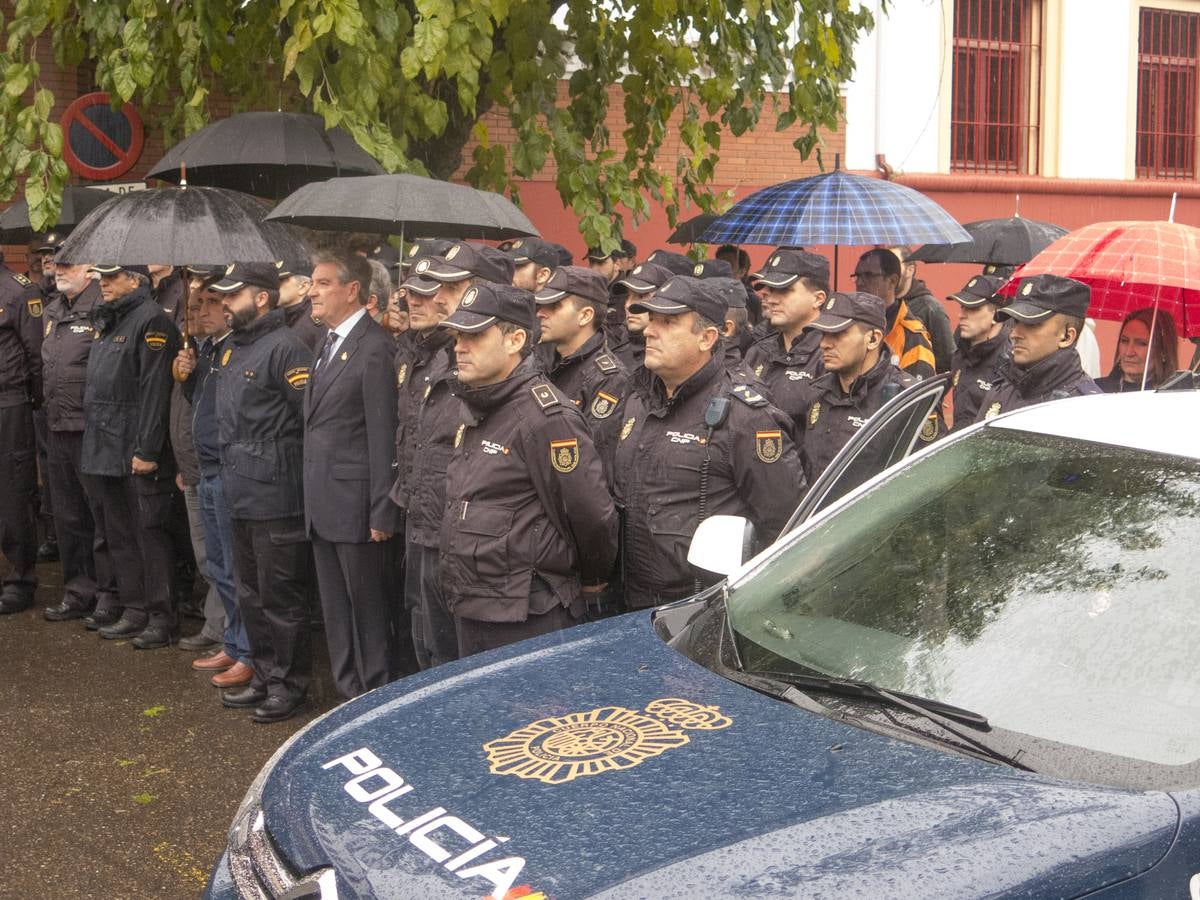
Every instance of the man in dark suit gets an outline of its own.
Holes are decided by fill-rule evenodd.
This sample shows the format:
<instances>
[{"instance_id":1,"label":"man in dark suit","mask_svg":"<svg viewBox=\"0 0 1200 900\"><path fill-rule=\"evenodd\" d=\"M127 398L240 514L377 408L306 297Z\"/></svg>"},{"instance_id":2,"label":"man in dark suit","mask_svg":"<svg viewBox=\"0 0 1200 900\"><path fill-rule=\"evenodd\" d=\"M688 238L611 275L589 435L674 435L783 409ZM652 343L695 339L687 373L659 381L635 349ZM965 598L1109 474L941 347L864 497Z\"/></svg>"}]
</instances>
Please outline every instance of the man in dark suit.
<instances>
[{"instance_id":1,"label":"man in dark suit","mask_svg":"<svg viewBox=\"0 0 1200 900\"><path fill-rule=\"evenodd\" d=\"M311 295L313 311L329 328L305 395L304 487L307 530L312 541L332 671L337 689L349 699L387 683L393 675L389 639L388 543L402 527L402 513L388 496L394 477L397 389L392 360L396 348L388 332L371 319L365 308L372 273L365 259L351 254L328 254L315 257Z\"/></svg>"}]
</instances>

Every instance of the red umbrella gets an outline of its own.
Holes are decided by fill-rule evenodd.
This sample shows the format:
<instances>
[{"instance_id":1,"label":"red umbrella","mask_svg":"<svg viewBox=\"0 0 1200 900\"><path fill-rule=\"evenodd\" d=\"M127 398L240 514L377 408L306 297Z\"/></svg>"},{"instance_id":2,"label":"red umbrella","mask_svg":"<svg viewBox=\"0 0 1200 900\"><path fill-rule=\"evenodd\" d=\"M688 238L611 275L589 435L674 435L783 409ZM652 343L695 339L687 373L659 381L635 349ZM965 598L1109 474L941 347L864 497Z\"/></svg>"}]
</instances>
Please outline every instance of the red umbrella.
<instances>
[{"instance_id":1,"label":"red umbrella","mask_svg":"<svg viewBox=\"0 0 1200 900\"><path fill-rule=\"evenodd\" d=\"M1200 336L1200 228L1166 221L1118 221L1093 224L1069 233L1048 246L1018 271L1001 292L1012 295L1021 277L1037 274L1052 274L1074 278L1089 285L1093 291L1089 315L1098 319L1121 321L1134 310L1150 306L1170 313L1185 337Z\"/></svg>"}]
</instances>

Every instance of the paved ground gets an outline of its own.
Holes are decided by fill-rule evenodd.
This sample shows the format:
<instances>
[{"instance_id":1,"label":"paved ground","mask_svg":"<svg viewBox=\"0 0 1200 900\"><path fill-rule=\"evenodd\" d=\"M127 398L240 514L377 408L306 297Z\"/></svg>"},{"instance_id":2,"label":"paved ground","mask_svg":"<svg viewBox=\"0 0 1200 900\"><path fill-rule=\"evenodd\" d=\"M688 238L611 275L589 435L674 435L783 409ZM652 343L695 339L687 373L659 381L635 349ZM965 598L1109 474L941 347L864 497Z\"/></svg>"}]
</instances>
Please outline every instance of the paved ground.
<instances>
[{"instance_id":1,"label":"paved ground","mask_svg":"<svg viewBox=\"0 0 1200 900\"><path fill-rule=\"evenodd\" d=\"M171 649L137 652L126 642L103 641L76 622L48 623L41 618L41 608L54 602L60 581L58 566L41 565L38 603L28 612L0 618L0 886L2 898L168 898L197 896L223 847L227 828L247 786L276 747L305 722L335 705L321 634L316 635L319 675L305 715L272 726L252 723L245 712L224 709L206 677L189 669L193 654ZM185 633L197 630L199 622L185 620Z\"/></svg>"}]
</instances>

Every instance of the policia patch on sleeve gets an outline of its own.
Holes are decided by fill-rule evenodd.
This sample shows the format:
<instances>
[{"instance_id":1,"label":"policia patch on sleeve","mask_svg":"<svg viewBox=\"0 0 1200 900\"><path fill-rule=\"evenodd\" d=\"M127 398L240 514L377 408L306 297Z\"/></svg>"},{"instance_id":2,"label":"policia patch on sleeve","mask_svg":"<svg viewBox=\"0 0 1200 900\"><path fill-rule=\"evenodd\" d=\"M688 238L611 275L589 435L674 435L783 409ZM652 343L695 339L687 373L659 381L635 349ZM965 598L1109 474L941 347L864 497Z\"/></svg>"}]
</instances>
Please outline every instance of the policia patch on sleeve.
<instances>
[{"instance_id":1,"label":"policia patch on sleeve","mask_svg":"<svg viewBox=\"0 0 1200 900\"><path fill-rule=\"evenodd\" d=\"M289 370L285 373L285 379L290 386L297 390L304 390L308 383L310 375L310 371L309 367L296 367Z\"/></svg>"},{"instance_id":2,"label":"policia patch on sleeve","mask_svg":"<svg viewBox=\"0 0 1200 900\"><path fill-rule=\"evenodd\" d=\"M575 469L579 461L578 439L550 441L550 452L551 462L554 469L562 473L568 473Z\"/></svg>"},{"instance_id":3,"label":"policia patch on sleeve","mask_svg":"<svg viewBox=\"0 0 1200 900\"><path fill-rule=\"evenodd\" d=\"M168 338L166 333L154 331L147 331L144 335L144 341L149 349L157 351L162 349L166 345Z\"/></svg>"},{"instance_id":4,"label":"policia patch on sleeve","mask_svg":"<svg viewBox=\"0 0 1200 900\"><path fill-rule=\"evenodd\" d=\"M618 398L603 391L598 391L591 405L590 409L592 416L598 419L604 419L610 416L620 402Z\"/></svg>"},{"instance_id":5,"label":"policia patch on sleeve","mask_svg":"<svg viewBox=\"0 0 1200 900\"><path fill-rule=\"evenodd\" d=\"M782 454L782 433L778 430L771 431L757 431L755 437L755 444L756 454L762 462L770 464L778 460Z\"/></svg>"},{"instance_id":6,"label":"policia patch on sleeve","mask_svg":"<svg viewBox=\"0 0 1200 900\"><path fill-rule=\"evenodd\" d=\"M32 298L27 301L27 308L31 317L40 318L43 313L43 302L41 298Z\"/></svg>"}]
</instances>

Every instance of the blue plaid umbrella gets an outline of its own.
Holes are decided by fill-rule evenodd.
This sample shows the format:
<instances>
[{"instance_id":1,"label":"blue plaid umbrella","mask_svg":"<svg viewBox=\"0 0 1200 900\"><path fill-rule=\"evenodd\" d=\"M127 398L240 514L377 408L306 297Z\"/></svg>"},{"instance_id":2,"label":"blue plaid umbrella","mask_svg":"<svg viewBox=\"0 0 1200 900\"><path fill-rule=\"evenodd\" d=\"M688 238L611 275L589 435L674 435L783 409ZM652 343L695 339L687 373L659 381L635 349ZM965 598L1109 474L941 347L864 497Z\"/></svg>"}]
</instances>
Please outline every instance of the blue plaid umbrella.
<instances>
[{"instance_id":1,"label":"blue plaid umbrella","mask_svg":"<svg viewBox=\"0 0 1200 900\"><path fill-rule=\"evenodd\" d=\"M758 191L737 203L705 229L696 240L702 243L718 243L804 246L818 244L848 245L928 243L951 244L972 241L971 235L940 206L917 191L897 183L838 171L778 184Z\"/></svg>"}]
</instances>

